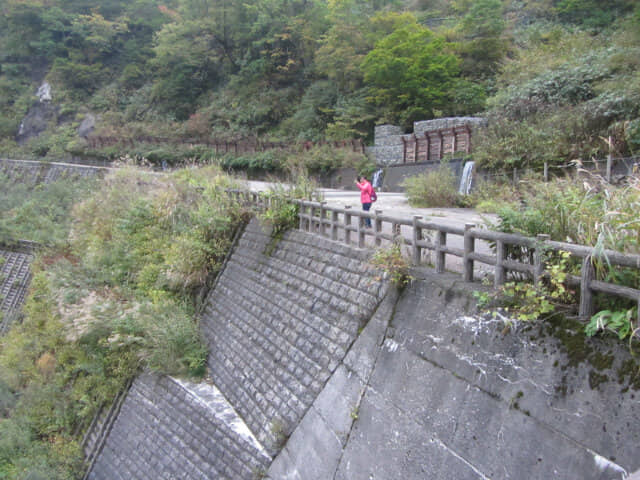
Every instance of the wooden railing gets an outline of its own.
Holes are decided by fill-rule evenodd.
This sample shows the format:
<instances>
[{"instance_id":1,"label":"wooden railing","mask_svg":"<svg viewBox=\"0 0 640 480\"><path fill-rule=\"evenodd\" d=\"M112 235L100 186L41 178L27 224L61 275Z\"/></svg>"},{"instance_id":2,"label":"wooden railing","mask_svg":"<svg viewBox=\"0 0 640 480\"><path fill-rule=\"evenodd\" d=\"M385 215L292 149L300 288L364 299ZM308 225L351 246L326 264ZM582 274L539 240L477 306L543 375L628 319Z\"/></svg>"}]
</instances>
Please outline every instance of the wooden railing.
<instances>
[{"instance_id":1,"label":"wooden railing","mask_svg":"<svg viewBox=\"0 0 640 480\"><path fill-rule=\"evenodd\" d=\"M590 247L550 240L548 235L539 235L535 238L477 228L473 223L458 227L425 220L416 215L410 218L385 215L380 209L368 212L353 209L349 206L339 207L328 206L326 202L291 199L240 190L228 190L237 200L261 208L268 208L275 202L287 201L299 205L299 229L360 248L380 247L384 244L399 243L407 247L413 265L423 264L424 252L431 252L434 257L433 264L437 273L444 273L450 256L458 258L461 263L461 273L464 281L471 282L479 271L477 264L493 267L492 271L484 267L482 273L492 273L494 285L497 289L505 282L510 272L524 273L537 284L546 274L545 258L552 252L567 252L581 263L580 275L569 275L568 284L580 289L579 316L587 318L594 314L594 294L599 292L636 301L640 309L640 290L596 279L594 260L599 259L606 266L640 269L640 255L626 254L611 250L600 250ZM508 258L507 252L509 246L526 249L528 261ZM371 228L365 227L365 219L371 219ZM477 249L478 241L483 244L484 249Z\"/></svg>"}]
</instances>

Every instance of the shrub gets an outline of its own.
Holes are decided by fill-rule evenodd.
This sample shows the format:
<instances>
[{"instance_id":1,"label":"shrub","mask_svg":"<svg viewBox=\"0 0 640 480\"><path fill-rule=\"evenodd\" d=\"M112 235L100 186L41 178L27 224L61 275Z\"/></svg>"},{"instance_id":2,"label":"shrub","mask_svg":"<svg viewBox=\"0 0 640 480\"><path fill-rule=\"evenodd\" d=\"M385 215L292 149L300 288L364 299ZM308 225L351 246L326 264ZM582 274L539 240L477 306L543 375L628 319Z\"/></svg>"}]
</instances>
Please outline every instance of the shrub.
<instances>
[{"instance_id":1,"label":"shrub","mask_svg":"<svg viewBox=\"0 0 640 480\"><path fill-rule=\"evenodd\" d=\"M437 169L428 171L423 174L408 178L402 183L406 189L408 200L410 205L416 207L454 207L459 205L461 201L461 197L456 188L456 177L450 167L446 164L442 164Z\"/></svg>"},{"instance_id":2,"label":"shrub","mask_svg":"<svg viewBox=\"0 0 640 480\"><path fill-rule=\"evenodd\" d=\"M20 479L22 474L68 480L82 476L82 453L77 440L91 422L99 408L110 403L118 391L143 367L169 374L200 377L205 373L207 350L194 315L196 303L194 294L218 268L227 251L236 226L242 219L242 211L223 191L231 182L214 167L179 171L161 176L124 168L111 173L95 192L73 210L73 231L68 249L46 250L35 263L31 291L24 308L24 322L15 324L4 340L0 354L0 410L10 409L9 418L0 420L0 476Z\"/></svg>"},{"instance_id":3,"label":"shrub","mask_svg":"<svg viewBox=\"0 0 640 480\"><path fill-rule=\"evenodd\" d=\"M410 266L406 258L402 254L400 244L395 243L389 247L382 249L376 251L372 258L372 263L382 269L388 275L391 282L398 288L402 288L409 284L414 279L410 274Z\"/></svg>"},{"instance_id":4,"label":"shrub","mask_svg":"<svg viewBox=\"0 0 640 480\"><path fill-rule=\"evenodd\" d=\"M73 176L62 178L52 183L35 186L18 181L0 173L0 241L7 241L20 239L33 241L50 245L62 245L66 243L68 230L71 222L70 213L73 204L89 194L95 185L95 180Z\"/></svg>"}]
</instances>

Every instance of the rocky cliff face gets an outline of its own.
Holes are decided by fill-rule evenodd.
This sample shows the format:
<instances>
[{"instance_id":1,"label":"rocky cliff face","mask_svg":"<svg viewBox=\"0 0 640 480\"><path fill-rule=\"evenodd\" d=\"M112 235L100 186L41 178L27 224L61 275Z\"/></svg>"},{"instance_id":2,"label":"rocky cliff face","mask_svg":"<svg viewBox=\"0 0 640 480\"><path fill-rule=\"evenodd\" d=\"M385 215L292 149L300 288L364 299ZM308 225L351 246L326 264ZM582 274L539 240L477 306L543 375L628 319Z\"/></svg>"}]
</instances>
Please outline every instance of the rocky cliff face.
<instances>
[{"instance_id":1,"label":"rocky cliff face","mask_svg":"<svg viewBox=\"0 0 640 480\"><path fill-rule=\"evenodd\" d=\"M38 100L34 102L20 125L19 130L16 136L16 140L19 144L23 144L30 139L39 135L46 130L49 124L53 122L57 122L58 108L52 102L51 85L45 81L39 88L36 94Z\"/></svg>"}]
</instances>

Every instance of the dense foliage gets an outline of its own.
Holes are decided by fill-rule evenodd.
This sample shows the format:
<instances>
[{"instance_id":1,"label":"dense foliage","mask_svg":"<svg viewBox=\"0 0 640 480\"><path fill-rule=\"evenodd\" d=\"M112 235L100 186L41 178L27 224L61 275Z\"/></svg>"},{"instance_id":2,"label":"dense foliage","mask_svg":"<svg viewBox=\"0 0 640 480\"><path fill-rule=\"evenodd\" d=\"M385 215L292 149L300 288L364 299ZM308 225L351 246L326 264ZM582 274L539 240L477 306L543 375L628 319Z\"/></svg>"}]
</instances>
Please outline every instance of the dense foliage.
<instances>
[{"instance_id":1,"label":"dense foliage","mask_svg":"<svg viewBox=\"0 0 640 480\"><path fill-rule=\"evenodd\" d=\"M5 0L0 10L0 147L6 154L57 157L73 154L120 155L127 147L121 145L90 150L75 130L88 113L98 116L96 135L129 138L150 135L176 141L192 139L254 137L289 140L343 139L356 137L371 138L374 123L393 122L409 128L411 121L449 115L488 114L491 120L489 135L476 145L479 158L491 166L534 164L602 153L606 147L599 138L613 133L620 154L635 151L640 143L638 63L640 13L634 0L614 0L604 7L591 0L538 0L524 3L513 0L471 0L431 2L420 0L260 0L248 3L225 0L145 0L121 1ZM43 80L51 82L54 108L44 133L20 145L14 142L23 118L36 99L34 93Z\"/></svg>"},{"instance_id":2,"label":"dense foliage","mask_svg":"<svg viewBox=\"0 0 640 480\"><path fill-rule=\"evenodd\" d=\"M82 455L78 441L100 407L112 401L116 393L143 367L180 376L200 376L204 374L207 351L194 316L201 295L226 255L235 230L243 220L242 210L223 191L231 182L212 167L179 171L169 176L125 168L110 174L94 193L84 195L71 214L72 222L61 225L57 235L68 240L42 252L35 263L30 295L24 309L24 320L0 340L0 478L30 478L70 479L81 477ZM36 231L42 224L45 228L36 237L49 230L49 211L33 210L32 226ZM57 198L66 197L61 186L50 188ZM66 194L70 198L76 194L70 189Z\"/></svg>"}]
</instances>

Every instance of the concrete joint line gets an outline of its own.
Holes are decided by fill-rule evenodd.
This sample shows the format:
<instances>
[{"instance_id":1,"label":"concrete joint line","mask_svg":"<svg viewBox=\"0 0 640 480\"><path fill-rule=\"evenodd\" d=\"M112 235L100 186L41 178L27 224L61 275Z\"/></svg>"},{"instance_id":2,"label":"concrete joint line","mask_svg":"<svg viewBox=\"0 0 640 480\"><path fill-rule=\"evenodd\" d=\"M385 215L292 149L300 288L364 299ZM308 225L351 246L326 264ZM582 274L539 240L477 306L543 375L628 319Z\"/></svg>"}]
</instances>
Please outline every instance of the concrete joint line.
<instances>
[{"instance_id":1,"label":"concrete joint line","mask_svg":"<svg viewBox=\"0 0 640 480\"><path fill-rule=\"evenodd\" d=\"M361 389L357 404L355 406L356 411L359 409L365 394L369 389L376 391L370 387L370 382L371 374L375 369L379 359L381 351L389 329L394 317L397 303L399 299L399 295L396 288L388 290L384 298L379 305L371 320L379 314L381 307L386 307L385 302L387 301L392 304L391 312L387 316L386 324L384 334L381 341L378 345L371 368L368 371L368 375L366 379L361 378L358 373L350 370L343 360L343 364L347 371L356 375L363 382L363 388ZM353 418L351 424L350 428L345 437L344 446L348 445L351 434L357 418ZM334 473L331 478L335 479L342 461L344 454L344 448L343 448L335 468Z\"/></svg>"}]
</instances>

